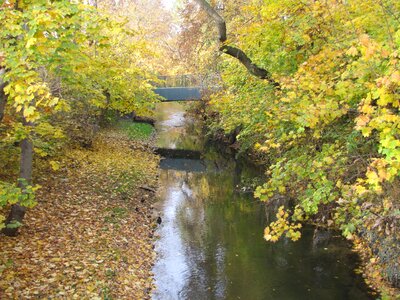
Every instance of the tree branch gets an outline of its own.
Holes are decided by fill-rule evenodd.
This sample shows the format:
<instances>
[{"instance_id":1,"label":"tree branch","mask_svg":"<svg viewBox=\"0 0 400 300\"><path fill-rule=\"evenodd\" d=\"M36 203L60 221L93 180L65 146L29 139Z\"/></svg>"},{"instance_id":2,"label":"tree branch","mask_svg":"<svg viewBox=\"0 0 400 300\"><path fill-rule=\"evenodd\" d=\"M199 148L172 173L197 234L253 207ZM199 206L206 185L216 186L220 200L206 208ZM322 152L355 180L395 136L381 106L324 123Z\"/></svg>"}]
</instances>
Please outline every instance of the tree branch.
<instances>
[{"instance_id":1,"label":"tree branch","mask_svg":"<svg viewBox=\"0 0 400 300\"><path fill-rule=\"evenodd\" d=\"M255 64L252 61L241 49L223 44L227 41L227 29L225 20L222 17L206 0L195 0L196 3L216 22L218 30L219 36L219 40L222 45L219 50L235 58L241 62L251 74L261 79L269 81L273 86L279 89L279 83L274 80L273 79L269 71L268 71L263 68L259 67Z\"/></svg>"},{"instance_id":2,"label":"tree branch","mask_svg":"<svg viewBox=\"0 0 400 300\"><path fill-rule=\"evenodd\" d=\"M279 83L274 80L273 80L271 75L268 71L264 69L259 67L255 64L252 61L241 49L226 45L221 46L219 50L239 60L246 68L251 74L261 79L266 80L271 83L274 87L279 88Z\"/></svg>"},{"instance_id":3,"label":"tree branch","mask_svg":"<svg viewBox=\"0 0 400 300\"><path fill-rule=\"evenodd\" d=\"M195 0L195 2L199 4L202 9L206 11L206 12L217 24L219 35L219 40L222 44L223 43L227 40L227 32L226 23L225 21L206 0Z\"/></svg>"}]
</instances>

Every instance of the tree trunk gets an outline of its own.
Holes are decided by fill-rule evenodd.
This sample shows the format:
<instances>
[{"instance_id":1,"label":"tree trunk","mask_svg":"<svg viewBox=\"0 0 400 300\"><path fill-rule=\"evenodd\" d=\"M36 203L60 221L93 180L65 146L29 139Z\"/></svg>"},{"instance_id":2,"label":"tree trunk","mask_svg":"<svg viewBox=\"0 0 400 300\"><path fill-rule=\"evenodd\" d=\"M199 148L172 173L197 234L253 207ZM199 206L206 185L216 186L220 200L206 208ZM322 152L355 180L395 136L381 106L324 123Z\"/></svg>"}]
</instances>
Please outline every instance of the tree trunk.
<instances>
[{"instance_id":1,"label":"tree trunk","mask_svg":"<svg viewBox=\"0 0 400 300\"><path fill-rule=\"evenodd\" d=\"M32 183L33 156L33 143L29 136L21 141L20 145L21 149L20 164L20 171L19 178L24 179L24 181L19 183L19 187L22 189L23 193L26 186ZM26 212L26 208L17 203L17 204L12 205L11 210L5 223L7 226L15 222L22 223L24 217ZM15 237L18 233L18 227L14 228L9 228L7 227L2 230L5 235ZM25 126L32 126L32 123L26 123Z\"/></svg>"},{"instance_id":2,"label":"tree trunk","mask_svg":"<svg viewBox=\"0 0 400 300\"><path fill-rule=\"evenodd\" d=\"M6 84L2 78L4 75L6 70L2 69L0 71L0 123L1 123L4 117L4 114L6 105L7 97L4 91Z\"/></svg>"},{"instance_id":3,"label":"tree trunk","mask_svg":"<svg viewBox=\"0 0 400 300\"><path fill-rule=\"evenodd\" d=\"M103 91L103 94L106 98L106 103L105 107L101 109L100 120L100 126L106 126L109 122L107 119L107 114L110 102L111 102L111 95L109 91L108 90L104 90L106 91Z\"/></svg>"},{"instance_id":4,"label":"tree trunk","mask_svg":"<svg viewBox=\"0 0 400 300\"><path fill-rule=\"evenodd\" d=\"M26 186L32 184L33 156L33 143L29 135L21 141L20 146L21 150L20 159L20 166L19 179L25 179L18 184L24 194ZM7 218L5 223L6 227L2 231L5 235L13 237L18 234L18 227L14 228L8 228L7 226L15 222L22 223L26 212L26 207L21 206L18 202L12 206L10 212ZM3 77L5 73L5 69L0 69L0 122L3 120L7 97L5 94L4 89L7 83L3 81L2 77ZM27 122L23 117L23 122L25 126L30 127L34 125L30 122ZM19 1L15 1L14 8L16 10L21 10L19 6Z\"/></svg>"}]
</instances>

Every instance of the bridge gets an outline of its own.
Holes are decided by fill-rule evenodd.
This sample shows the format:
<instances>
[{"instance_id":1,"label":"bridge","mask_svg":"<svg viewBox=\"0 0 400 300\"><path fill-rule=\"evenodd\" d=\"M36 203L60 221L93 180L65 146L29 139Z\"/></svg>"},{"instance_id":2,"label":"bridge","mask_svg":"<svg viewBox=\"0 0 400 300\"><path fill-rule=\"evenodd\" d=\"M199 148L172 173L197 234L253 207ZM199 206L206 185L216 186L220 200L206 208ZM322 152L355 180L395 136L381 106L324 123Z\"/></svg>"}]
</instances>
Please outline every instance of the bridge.
<instances>
[{"instance_id":1,"label":"bridge","mask_svg":"<svg viewBox=\"0 0 400 300\"><path fill-rule=\"evenodd\" d=\"M153 91L160 96L164 98L163 102L174 101L198 101L202 99L201 90L201 81L198 76L190 75L180 75L176 76L158 76L162 84L156 84L157 86Z\"/></svg>"}]
</instances>

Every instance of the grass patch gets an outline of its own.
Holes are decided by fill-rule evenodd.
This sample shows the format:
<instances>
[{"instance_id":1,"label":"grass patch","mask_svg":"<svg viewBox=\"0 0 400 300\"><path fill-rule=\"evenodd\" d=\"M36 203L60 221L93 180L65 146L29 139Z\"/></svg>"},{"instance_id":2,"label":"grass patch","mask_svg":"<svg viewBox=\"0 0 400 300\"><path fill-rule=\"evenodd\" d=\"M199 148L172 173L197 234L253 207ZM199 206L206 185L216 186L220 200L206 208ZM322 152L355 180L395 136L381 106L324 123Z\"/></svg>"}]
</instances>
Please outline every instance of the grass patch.
<instances>
[{"instance_id":1,"label":"grass patch","mask_svg":"<svg viewBox=\"0 0 400 300\"><path fill-rule=\"evenodd\" d=\"M120 221L126 217L128 213L127 209L120 207L114 207L116 208L107 209L107 210L109 213L109 215L105 217L105 222L114 224L118 224Z\"/></svg>"},{"instance_id":2,"label":"grass patch","mask_svg":"<svg viewBox=\"0 0 400 300\"><path fill-rule=\"evenodd\" d=\"M154 131L154 127L149 124L143 123L137 123L127 120L123 120L118 123L118 126L123 132L127 134L130 139L135 140L148 140L152 135Z\"/></svg>"}]
</instances>

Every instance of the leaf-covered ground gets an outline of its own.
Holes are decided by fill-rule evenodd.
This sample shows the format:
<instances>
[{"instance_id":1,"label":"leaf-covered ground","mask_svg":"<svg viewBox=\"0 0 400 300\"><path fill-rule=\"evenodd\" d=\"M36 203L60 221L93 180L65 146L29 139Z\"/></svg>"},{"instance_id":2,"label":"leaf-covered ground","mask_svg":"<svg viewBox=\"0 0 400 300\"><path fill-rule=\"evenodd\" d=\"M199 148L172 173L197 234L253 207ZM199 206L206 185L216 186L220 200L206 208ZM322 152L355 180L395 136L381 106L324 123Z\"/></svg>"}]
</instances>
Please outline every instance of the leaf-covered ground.
<instances>
[{"instance_id":1,"label":"leaf-covered ground","mask_svg":"<svg viewBox=\"0 0 400 300\"><path fill-rule=\"evenodd\" d=\"M38 176L42 188L37 196L38 205L27 213L25 225L17 238L0 237L0 299L40 299L45 298L68 299L148 299L152 285L151 269L154 258L154 252L152 248L152 235L155 225L151 210L155 195L152 191L156 186L158 159L145 145L128 139L126 134L115 130L108 130L99 134L92 149L73 149L68 152L58 172L44 172Z\"/></svg>"}]
</instances>

